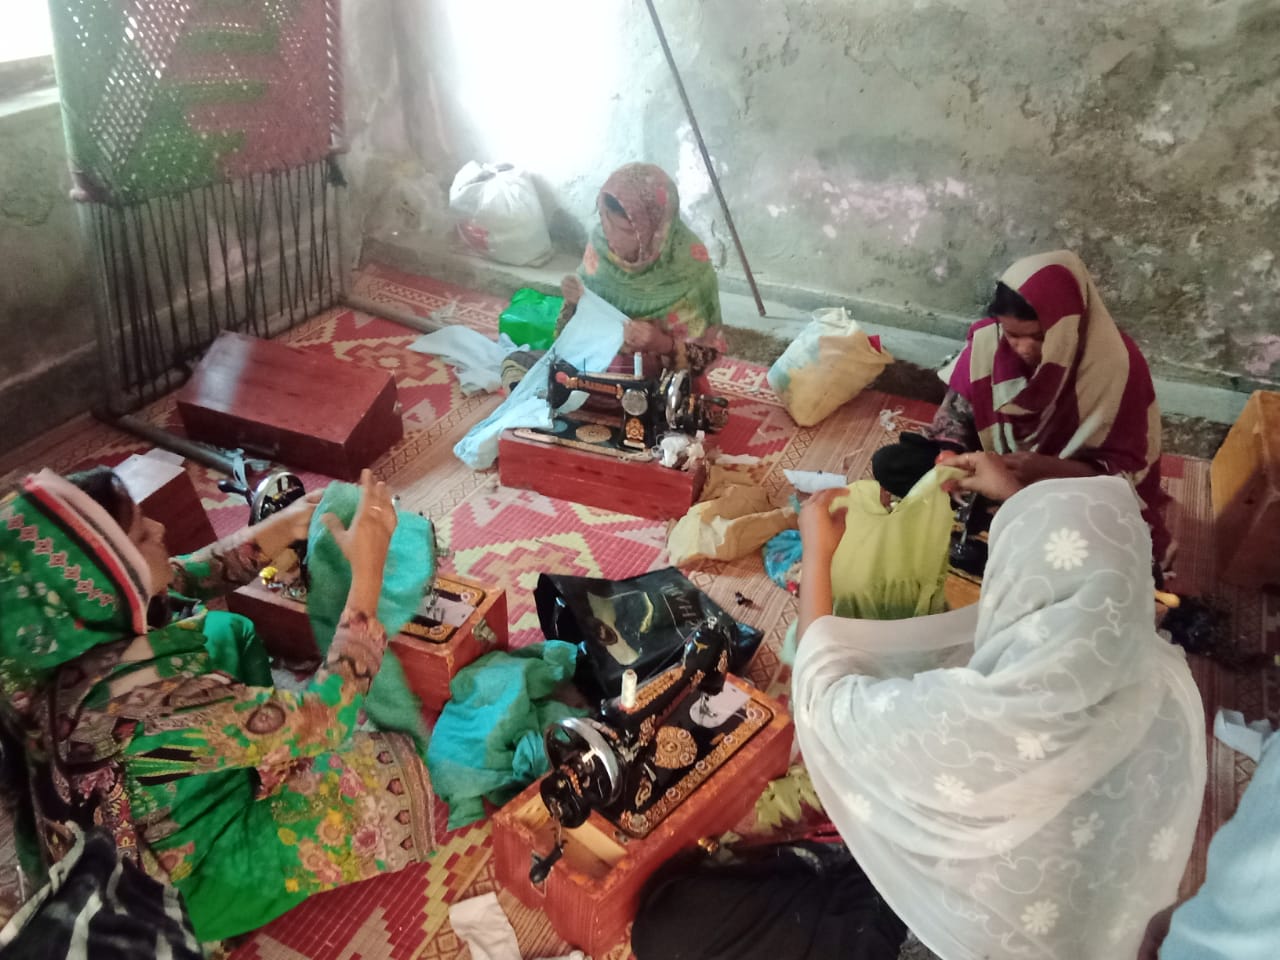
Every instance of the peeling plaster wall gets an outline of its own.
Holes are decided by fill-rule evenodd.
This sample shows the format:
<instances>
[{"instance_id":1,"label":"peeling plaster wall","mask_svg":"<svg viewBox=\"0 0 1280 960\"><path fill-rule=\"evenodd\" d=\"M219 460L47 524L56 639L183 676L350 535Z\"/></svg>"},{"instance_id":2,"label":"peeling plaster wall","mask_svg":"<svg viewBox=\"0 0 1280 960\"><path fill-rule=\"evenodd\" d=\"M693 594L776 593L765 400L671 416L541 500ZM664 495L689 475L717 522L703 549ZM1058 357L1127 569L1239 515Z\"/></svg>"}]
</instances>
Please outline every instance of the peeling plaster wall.
<instances>
[{"instance_id":1,"label":"peeling plaster wall","mask_svg":"<svg viewBox=\"0 0 1280 960\"><path fill-rule=\"evenodd\" d=\"M912 312L975 316L1003 268L1022 254L1065 246L1077 250L1093 270L1113 312L1164 376L1245 388L1280 381L1280 223L1280 3L1275 0L1086 0L1073 4L1027 3L1023 0L701 0L657 2L753 266L767 284L825 292L834 301L871 301ZM556 237L567 250L582 243L599 183L613 167L632 158L657 162L678 175L687 219L716 252L726 277L741 273L642 2L615 0L442 0L400 6L407 89L419 99L407 108L410 137L426 167L445 183L466 159L512 161L538 173Z\"/></svg>"},{"instance_id":2,"label":"peeling plaster wall","mask_svg":"<svg viewBox=\"0 0 1280 960\"><path fill-rule=\"evenodd\" d=\"M68 197L67 163L59 109L50 104L0 118L0 312L0 449L1 453L90 406L97 396L97 369L91 291L74 208Z\"/></svg>"}]
</instances>

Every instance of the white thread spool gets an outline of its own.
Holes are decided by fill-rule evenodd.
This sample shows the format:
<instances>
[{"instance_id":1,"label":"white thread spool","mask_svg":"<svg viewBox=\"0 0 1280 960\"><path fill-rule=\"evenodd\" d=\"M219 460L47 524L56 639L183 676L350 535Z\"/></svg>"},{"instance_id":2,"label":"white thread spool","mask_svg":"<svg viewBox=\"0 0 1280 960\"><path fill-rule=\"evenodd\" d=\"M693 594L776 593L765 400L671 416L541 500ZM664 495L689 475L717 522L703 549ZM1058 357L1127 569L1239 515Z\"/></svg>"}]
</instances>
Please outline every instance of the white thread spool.
<instances>
[{"instance_id":1,"label":"white thread spool","mask_svg":"<svg viewBox=\"0 0 1280 960\"><path fill-rule=\"evenodd\" d=\"M638 678L634 669L626 669L623 674L620 700L623 709L633 709L637 699L637 686Z\"/></svg>"},{"instance_id":2,"label":"white thread spool","mask_svg":"<svg viewBox=\"0 0 1280 960\"><path fill-rule=\"evenodd\" d=\"M644 365L642 352L636 351L633 356L633 368L634 376L638 378L643 377Z\"/></svg>"}]
</instances>

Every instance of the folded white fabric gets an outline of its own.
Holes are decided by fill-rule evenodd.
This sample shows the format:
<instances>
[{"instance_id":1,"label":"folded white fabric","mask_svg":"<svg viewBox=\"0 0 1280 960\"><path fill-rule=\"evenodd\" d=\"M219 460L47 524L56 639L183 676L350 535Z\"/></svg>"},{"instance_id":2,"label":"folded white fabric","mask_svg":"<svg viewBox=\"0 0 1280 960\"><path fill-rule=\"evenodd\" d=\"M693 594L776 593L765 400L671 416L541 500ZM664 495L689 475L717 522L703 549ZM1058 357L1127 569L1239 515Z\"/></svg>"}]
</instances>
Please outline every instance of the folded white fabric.
<instances>
[{"instance_id":1,"label":"folded white fabric","mask_svg":"<svg viewBox=\"0 0 1280 960\"><path fill-rule=\"evenodd\" d=\"M784 470L785 477L795 488L801 494L813 494L826 489L837 489L849 486L849 480L842 474L825 471L814 471Z\"/></svg>"},{"instance_id":2,"label":"folded white fabric","mask_svg":"<svg viewBox=\"0 0 1280 960\"><path fill-rule=\"evenodd\" d=\"M457 936L467 943L471 954L471 960L522 960L515 933L495 894L491 892L451 905L449 912L450 922ZM583 952L576 951L552 960L591 960Z\"/></svg>"}]
</instances>

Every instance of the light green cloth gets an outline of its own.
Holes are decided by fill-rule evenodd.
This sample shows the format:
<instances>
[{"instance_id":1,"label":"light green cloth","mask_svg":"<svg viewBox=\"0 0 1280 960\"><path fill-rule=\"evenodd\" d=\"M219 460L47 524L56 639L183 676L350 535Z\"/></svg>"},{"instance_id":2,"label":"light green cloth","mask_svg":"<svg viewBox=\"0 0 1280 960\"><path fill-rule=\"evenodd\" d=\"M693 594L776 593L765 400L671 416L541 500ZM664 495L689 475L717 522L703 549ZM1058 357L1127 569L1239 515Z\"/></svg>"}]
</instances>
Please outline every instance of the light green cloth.
<instances>
[{"instance_id":1,"label":"light green cloth","mask_svg":"<svg viewBox=\"0 0 1280 960\"><path fill-rule=\"evenodd\" d=\"M307 606L314 635L322 652L328 652L351 586L350 564L321 518L327 513L334 513L344 524L350 524L360 500L360 487L344 483L331 483L315 511L309 531L307 559L311 583ZM377 615L389 638L399 632L418 609L436 570L434 531L430 522L421 516L401 512L392 537L385 568ZM399 657L389 648L365 701L367 715L379 729L412 735L420 752L425 753L430 736L422 714L421 700L410 690Z\"/></svg>"},{"instance_id":2,"label":"light green cloth","mask_svg":"<svg viewBox=\"0 0 1280 960\"><path fill-rule=\"evenodd\" d=\"M890 512L880 503L881 486L873 480L858 481L850 486L847 495L835 498L831 509L846 508L845 532L833 556L831 567L833 614L839 617L883 620L902 619L944 612L945 606L944 584L948 569L950 536L955 516L950 498L939 486L945 480L962 475L953 468L936 468L924 476Z\"/></svg>"},{"instance_id":3,"label":"light green cloth","mask_svg":"<svg viewBox=\"0 0 1280 960\"><path fill-rule=\"evenodd\" d=\"M554 639L509 652L493 651L461 670L451 681L451 698L438 719L426 759L433 788L449 805L448 829L464 826L484 817L484 798L500 806L550 769L543 742L544 731L554 722L569 716L583 716L587 712L549 698L559 684L573 676L577 655L576 646Z\"/></svg>"}]
</instances>

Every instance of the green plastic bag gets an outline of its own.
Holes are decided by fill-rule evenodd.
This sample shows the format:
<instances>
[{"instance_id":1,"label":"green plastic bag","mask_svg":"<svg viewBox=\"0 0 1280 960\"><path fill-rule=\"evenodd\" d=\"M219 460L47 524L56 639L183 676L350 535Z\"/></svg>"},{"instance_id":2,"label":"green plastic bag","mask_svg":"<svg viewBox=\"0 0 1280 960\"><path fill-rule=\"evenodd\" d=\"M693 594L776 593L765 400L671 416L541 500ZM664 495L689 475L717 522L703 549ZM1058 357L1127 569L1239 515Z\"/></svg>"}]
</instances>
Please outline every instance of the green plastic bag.
<instances>
[{"instance_id":1,"label":"green plastic bag","mask_svg":"<svg viewBox=\"0 0 1280 960\"><path fill-rule=\"evenodd\" d=\"M499 333L507 335L517 346L526 346L532 350L544 350L549 348L555 340L557 321L564 302L562 297L546 295L530 288L522 288L516 292L507 308L501 313L499 321Z\"/></svg>"}]
</instances>

